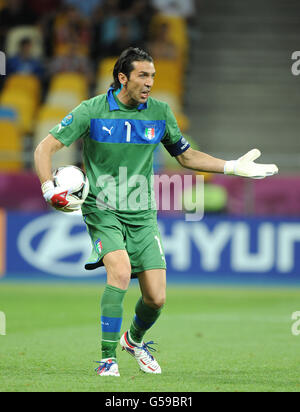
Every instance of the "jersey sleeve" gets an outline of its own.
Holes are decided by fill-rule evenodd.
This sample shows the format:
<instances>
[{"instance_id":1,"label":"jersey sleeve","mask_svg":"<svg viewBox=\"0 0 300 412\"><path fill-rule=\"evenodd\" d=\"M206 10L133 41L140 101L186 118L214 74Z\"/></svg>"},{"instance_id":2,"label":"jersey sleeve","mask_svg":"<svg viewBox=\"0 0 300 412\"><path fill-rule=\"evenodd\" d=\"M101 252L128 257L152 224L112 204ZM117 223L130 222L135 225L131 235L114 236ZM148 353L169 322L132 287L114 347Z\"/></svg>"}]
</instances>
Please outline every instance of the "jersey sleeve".
<instances>
[{"instance_id":1,"label":"jersey sleeve","mask_svg":"<svg viewBox=\"0 0 300 412\"><path fill-rule=\"evenodd\" d=\"M68 147L74 142L85 135L89 131L90 123L90 118L88 108L86 102L84 101L67 115L61 122L51 129L49 133L51 134L58 140L63 144Z\"/></svg>"},{"instance_id":2,"label":"jersey sleeve","mask_svg":"<svg viewBox=\"0 0 300 412\"><path fill-rule=\"evenodd\" d=\"M182 135L177 123L176 119L169 106L170 105L166 105L166 131L162 142L168 152L174 157L179 155L186 151L190 146L190 145L187 141Z\"/></svg>"}]
</instances>

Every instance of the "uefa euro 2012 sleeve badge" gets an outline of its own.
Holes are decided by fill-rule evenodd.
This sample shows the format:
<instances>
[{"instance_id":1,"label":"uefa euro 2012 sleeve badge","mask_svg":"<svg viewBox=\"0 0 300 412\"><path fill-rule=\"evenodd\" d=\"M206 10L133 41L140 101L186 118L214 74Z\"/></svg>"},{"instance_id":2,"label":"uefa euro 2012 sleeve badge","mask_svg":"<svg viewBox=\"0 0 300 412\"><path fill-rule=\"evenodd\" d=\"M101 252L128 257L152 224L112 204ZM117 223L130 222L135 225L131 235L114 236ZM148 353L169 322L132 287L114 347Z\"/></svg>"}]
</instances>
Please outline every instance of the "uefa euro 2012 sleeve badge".
<instances>
[{"instance_id":1,"label":"uefa euro 2012 sleeve badge","mask_svg":"<svg viewBox=\"0 0 300 412\"><path fill-rule=\"evenodd\" d=\"M62 120L61 125L64 127L69 126L73 121L73 114L69 113L71 114L69 114Z\"/></svg>"}]
</instances>

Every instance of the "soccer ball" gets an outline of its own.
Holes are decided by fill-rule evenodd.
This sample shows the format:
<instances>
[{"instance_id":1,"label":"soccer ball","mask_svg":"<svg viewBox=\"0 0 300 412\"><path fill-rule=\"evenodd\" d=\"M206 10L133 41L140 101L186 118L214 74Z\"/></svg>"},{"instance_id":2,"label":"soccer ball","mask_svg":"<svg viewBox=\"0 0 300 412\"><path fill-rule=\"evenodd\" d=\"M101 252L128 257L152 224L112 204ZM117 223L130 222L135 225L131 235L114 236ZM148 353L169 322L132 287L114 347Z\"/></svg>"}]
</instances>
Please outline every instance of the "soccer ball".
<instances>
[{"instance_id":1,"label":"soccer ball","mask_svg":"<svg viewBox=\"0 0 300 412\"><path fill-rule=\"evenodd\" d=\"M85 173L79 168L75 166L69 165L58 168L53 174L53 179L55 187L58 187L65 191L66 200L69 202L68 205L62 208L58 209L65 212L72 212L80 210L81 206L84 202L89 192L89 182L87 177Z\"/></svg>"}]
</instances>

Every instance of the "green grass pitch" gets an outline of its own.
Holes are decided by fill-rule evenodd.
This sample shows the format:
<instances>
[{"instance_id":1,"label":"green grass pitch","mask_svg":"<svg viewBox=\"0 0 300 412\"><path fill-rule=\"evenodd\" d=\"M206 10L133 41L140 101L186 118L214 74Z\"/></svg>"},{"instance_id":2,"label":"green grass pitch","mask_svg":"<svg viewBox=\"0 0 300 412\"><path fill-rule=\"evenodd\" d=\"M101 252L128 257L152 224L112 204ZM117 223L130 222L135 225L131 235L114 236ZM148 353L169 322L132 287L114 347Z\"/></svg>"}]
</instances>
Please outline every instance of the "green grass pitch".
<instances>
[{"instance_id":1,"label":"green grass pitch","mask_svg":"<svg viewBox=\"0 0 300 412\"><path fill-rule=\"evenodd\" d=\"M152 376L141 373L134 359L126 353L118 350L120 378L101 378L95 374L93 360L100 360L100 325L99 318L100 298L104 284L79 285L54 284L16 284L0 283L0 310L6 314L6 336L0 336L0 391L32 391L139 392L164 392L273 391L298 392L300 388L300 337L292 334L292 313L300 310L300 289L273 288L269 289L187 286L169 286L166 305L159 321L146 336L146 340L154 340L160 344L156 355L162 368L162 375ZM130 288L125 299L122 332L129 326L139 291L135 282Z\"/></svg>"}]
</instances>

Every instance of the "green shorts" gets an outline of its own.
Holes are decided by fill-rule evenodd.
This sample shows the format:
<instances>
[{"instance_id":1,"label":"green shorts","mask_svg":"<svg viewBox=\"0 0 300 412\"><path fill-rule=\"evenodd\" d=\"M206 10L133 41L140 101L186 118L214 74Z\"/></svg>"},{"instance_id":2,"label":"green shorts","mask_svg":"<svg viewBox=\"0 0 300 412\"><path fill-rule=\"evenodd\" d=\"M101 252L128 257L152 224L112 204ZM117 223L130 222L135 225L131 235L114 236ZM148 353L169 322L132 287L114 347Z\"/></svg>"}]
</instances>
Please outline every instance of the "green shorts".
<instances>
[{"instance_id":1,"label":"green shorts","mask_svg":"<svg viewBox=\"0 0 300 412\"><path fill-rule=\"evenodd\" d=\"M93 270L103 265L103 257L108 253L117 250L126 250L130 260L133 275L149 269L166 269L166 262L162 244L161 237L158 227L157 222L150 219L141 225L133 225L123 222L121 218L112 212L106 211L100 211L85 215L84 218L92 243L92 253L88 261L85 266L85 270Z\"/></svg>"}]
</instances>

